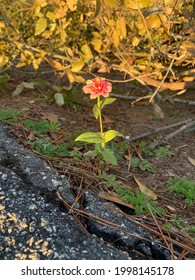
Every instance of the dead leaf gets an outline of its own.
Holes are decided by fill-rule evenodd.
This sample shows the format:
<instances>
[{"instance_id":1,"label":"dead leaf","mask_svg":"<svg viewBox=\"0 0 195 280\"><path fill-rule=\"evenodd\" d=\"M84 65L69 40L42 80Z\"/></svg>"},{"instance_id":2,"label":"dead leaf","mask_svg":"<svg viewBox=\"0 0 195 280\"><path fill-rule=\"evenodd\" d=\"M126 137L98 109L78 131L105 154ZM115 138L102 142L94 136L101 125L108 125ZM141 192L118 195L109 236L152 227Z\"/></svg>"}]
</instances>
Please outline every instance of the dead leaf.
<instances>
[{"instance_id":1,"label":"dead leaf","mask_svg":"<svg viewBox=\"0 0 195 280\"><path fill-rule=\"evenodd\" d=\"M195 159L194 159L190 157L188 157L188 159L193 166L195 166Z\"/></svg>"},{"instance_id":2,"label":"dead leaf","mask_svg":"<svg viewBox=\"0 0 195 280\"><path fill-rule=\"evenodd\" d=\"M159 119L164 119L164 113L161 108L160 106L155 103L152 104L153 108L153 112L156 118Z\"/></svg>"},{"instance_id":3,"label":"dead leaf","mask_svg":"<svg viewBox=\"0 0 195 280\"><path fill-rule=\"evenodd\" d=\"M60 106L63 106L64 104L64 97L62 93L55 93L54 97L55 101L56 104Z\"/></svg>"},{"instance_id":4,"label":"dead leaf","mask_svg":"<svg viewBox=\"0 0 195 280\"><path fill-rule=\"evenodd\" d=\"M130 149L128 149L128 155L124 155L124 157L127 161L128 159L128 171L129 171L131 166L132 160L132 155L130 151Z\"/></svg>"},{"instance_id":5,"label":"dead leaf","mask_svg":"<svg viewBox=\"0 0 195 280\"><path fill-rule=\"evenodd\" d=\"M58 120L58 116L56 114L52 113L45 113L43 117L43 119L46 119L52 122L57 122Z\"/></svg>"},{"instance_id":6,"label":"dead leaf","mask_svg":"<svg viewBox=\"0 0 195 280\"><path fill-rule=\"evenodd\" d=\"M78 147L74 146L73 148L74 150L79 151L83 149L83 147Z\"/></svg>"},{"instance_id":7,"label":"dead leaf","mask_svg":"<svg viewBox=\"0 0 195 280\"><path fill-rule=\"evenodd\" d=\"M103 115L104 121L104 123L113 123L113 120L110 120L112 119L107 116Z\"/></svg>"},{"instance_id":8,"label":"dead leaf","mask_svg":"<svg viewBox=\"0 0 195 280\"><path fill-rule=\"evenodd\" d=\"M95 71L93 72L97 71L99 73L109 73L109 68L107 64L100 59L97 59L90 67L90 71Z\"/></svg>"},{"instance_id":9,"label":"dead leaf","mask_svg":"<svg viewBox=\"0 0 195 280\"><path fill-rule=\"evenodd\" d=\"M29 135L28 136L28 140L33 141L36 139L36 138L33 132L31 131Z\"/></svg>"},{"instance_id":10,"label":"dead leaf","mask_svg":"<svg viewBox=\"0 0 195 280\"><path fill-rule=\"evenodd\" d=\"M113 201L112 202L120 204L132 209L134 209L134 206L131 204L126 202L120 198L115 194L114 193L112 194L105 192L101 192L97 194L99 195L98 196L101 198L105 199L109 201Z\"/></svg>"},{"instance_id":11,"label":"dead leaf","mask_svg":"<svg viewBox=\"0 0 195 280\"><path fill-rule=\"evenodd\" d=\"M48 63L50 66L58 70L65 70L65 67L57 61L55 60L53 60L49 58L44 58Z\"/></svg>"},{"instance_id":12,"label":"dead leaf","mask_svg":"<svg viewBox=\"0 0 195 280\"><path fill-rule=\"evenodd\" d=\"M164 205L171 211L175 211L177 210L173 207L169 205Z\"/></svg>"},{"instance_id":13,"label":"dead leaf","mask_svg":"<svg viewBox=\"0 0 195 280\"><path fill-rule=\"evenodd\" d=\"M143 184L143 183L138 180L137 177L134 176L134 179L137 184L139 187L140 191L147 195L148 196L149 196L154 200L158 199L157 198L157 195Z\"/></svg>"}]
</instances>

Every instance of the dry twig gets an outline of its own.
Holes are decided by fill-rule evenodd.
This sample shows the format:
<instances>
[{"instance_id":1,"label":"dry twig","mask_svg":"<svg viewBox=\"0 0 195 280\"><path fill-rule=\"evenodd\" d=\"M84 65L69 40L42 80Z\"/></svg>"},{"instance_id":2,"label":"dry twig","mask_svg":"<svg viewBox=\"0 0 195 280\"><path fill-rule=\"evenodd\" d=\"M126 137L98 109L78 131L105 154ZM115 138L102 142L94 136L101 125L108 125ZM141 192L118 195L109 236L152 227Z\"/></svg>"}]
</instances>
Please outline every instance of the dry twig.
<instances>
[{"instance_id":1,"label":"dry twig","mask_svg":"<svg viewBox=\"0 0 195 280\"><path fill-rule=\"evenodd\" d=\"M183 121L173 124L165 126L158 128L153 129L142 134L125 140L127 142L132 142L154 134L156 134L163 131L176 127L180 126L181 125L185 125L181 127L184 129L180 129L176 131L180 131L171 137L173 137L177 134L184 131L185 130L193 125L194 125L195 120L193 119L189 119L184 121ZM165 138L166 141L170 139L171 138ZM175 133L174 131L173 133Z\"/></svg>"}]
</instances>

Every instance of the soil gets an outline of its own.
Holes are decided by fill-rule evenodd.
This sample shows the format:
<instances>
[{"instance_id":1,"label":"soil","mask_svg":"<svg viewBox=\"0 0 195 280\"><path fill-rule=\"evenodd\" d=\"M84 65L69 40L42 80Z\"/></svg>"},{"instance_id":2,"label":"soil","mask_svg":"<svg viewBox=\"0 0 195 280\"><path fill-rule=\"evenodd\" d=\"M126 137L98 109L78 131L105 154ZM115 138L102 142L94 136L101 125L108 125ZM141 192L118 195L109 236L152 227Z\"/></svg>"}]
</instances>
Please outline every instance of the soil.
<instances>
[{"instance_id":1,"label":"soil","mask_svg":"<svg viewBox=\"0 0 195 280\"><path fill-rule=\"evenodd\" d=\"M105 164L100 166L99 161L91 159L53 158L39 154L44 159L59 172L66 174L73 185L76 184L84 189L89 186L98 192L107 190L105 186L97 180L98 170L103 168L108 174L114 174L118 180L122 181L133 189L138 187L134 179L138 178L141 183L156 194L159 205L167 211L166 217L152 217L146 213L137 216L130 208L121 206L125 214L129 215L138 220L158 238L162 239L169 248L174 251L175 246L179 248L177 255L177 259L193 258L195 251L194 232L188 232L187 228L195 225L194 215L195 211L195 205L188 206L184 199L178 197L166 188L167 181L173 176L186 177L195 181L195 129L184 130L168 140L165 137L174 131L178 130L183 124L155 133L155 129L184 121L195 119L195 90L176 97L188 103L174 102L175 93L162 92L156 102L163 112L164 116L155 113L154 107L144 99L132 106L132 100L119 98L113 103L107 106L103 112L103 119L104 131L114 129L122 133L126 138L117 138L114 142L119 144L126 142L126 148L123 155L118 160L118 165L114 167ZM95 101L90 101L88 95L84 96L81 86L75 86L73 92L77 96L76 100L69 98L69 102L63 106L57 105L53 100L54 89L47 86L31 89L24 89L20 95L13 97L9 94L0 93L0 108L16 108L22 112L17 122L8 124L11 135L17 138L18 142L31 149L27 141L39 136L20 124L23 119L39 120L50 117L57 117L61 127L59 131L49 133L54 144L64 143L69 136L81 131L99 131L98 121L93 116L92 109ZM147 93L147 88L135 83L113 82L113 92L122 96L144 97ZM166 156L161 161L153 156L146 156L140 146L141 141L163 147L168 146L174 153L172 157ZM29 82L39 75L25 71L11 70L9 74L11 78L7 85L11 92L23 81ZM141 160L146 159L152 164L153 172L130 166L132 156ZM55 73L40 75L41 79L59 86L68 84L65 78L57 79ZM124 79L119 73L111 73L106 77L114 81ZM138 136L149 131L154 131L150 136L131 141L132 137ZM79 150L82 154L89 150L90 145L83 144ZM172 219L176 221L170 228L164 227L165 223L169 223ZM192 100L192 105L187 102Z\"/></svg>"}]
</instances>

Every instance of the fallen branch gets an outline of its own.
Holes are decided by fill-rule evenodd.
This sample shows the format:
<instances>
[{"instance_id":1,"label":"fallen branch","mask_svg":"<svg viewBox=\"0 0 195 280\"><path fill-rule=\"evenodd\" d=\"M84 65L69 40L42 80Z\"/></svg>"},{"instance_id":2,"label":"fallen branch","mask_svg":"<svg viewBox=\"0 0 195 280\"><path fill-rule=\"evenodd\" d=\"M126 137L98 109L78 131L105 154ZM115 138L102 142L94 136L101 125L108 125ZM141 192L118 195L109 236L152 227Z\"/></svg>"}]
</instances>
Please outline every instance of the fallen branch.
<instances>
[{"instance_id":1,"label":"fallen branch","mask_svg":"<svg viewBox=\"0 0 195 280\"><path fill-rule=\"evenodd\" d=\"M111 98L112 97L119 98L127 100L130 100L139 101L140 98L140 100L147 99L148 99L148 96L144 97L131 96L123 95L112 93L110 93ZM195 105L195 101L187 100L178 98L174 98L173 101L178 103L182 103L190 105ZM195 82L194 84L194 89L195 87Z\"/></svg>"},{"instance_id":2,"label":"fallen branch","mask_svg":"<svg viewBox=\"0 0 195 280\"><path fill-rule=\"evenodd\" d=\"M148 131L140 135L124 140L127 142L131 142L147 137L151 135L156 134L165 130L166 130L183 125L185 125L181 127L188 126L187 128L189 128L189 124L193 123L194 121L195 123L195 120L193 119L189 119L187 120L178 122L178 123L173 124L164 126L159 128L155 128L150 131Z\"/></svg>"},{"instance_id":3,"label":"fallen branch","mask_svg":"<svg viewBox=\"0 0 195 280\"><path fill-rule=\"evenodd\" d=\"M192 120L189 122L189 121L184 125L175 131L167 135L163 138L159 140L152 144L155 148L156 147L160 145L164 142L165 142L171 139L180 133L181 133L187 130L191 131L192 130L188 130L193 127L194 127L195 130L195 121L194 119Z\"/></svg>"},{"instance_id":4,"label":"fallen branch","mask_svg":"<svg viewBox=\"0 0 195 280\"><path fill-rule=\"evenodd\" d=\"M169 140L174 137L180 133L181 133L187 130L188 129L193 127L194 125L195 127L195 120L192 120L192 121L184 125L177 130L171 133L164 138L165 141Z\"/></svg>"},{"instance_id":5,"label":"fallen branch","mask_svg":"<svg viewBox=\"0 0 195 280\"><path fill-rule=\"evenodd\" d=\"M172 99L176 102L190 105L195 105L195 101L187 100L176 98Z\"/></svg>"}]
</instances>

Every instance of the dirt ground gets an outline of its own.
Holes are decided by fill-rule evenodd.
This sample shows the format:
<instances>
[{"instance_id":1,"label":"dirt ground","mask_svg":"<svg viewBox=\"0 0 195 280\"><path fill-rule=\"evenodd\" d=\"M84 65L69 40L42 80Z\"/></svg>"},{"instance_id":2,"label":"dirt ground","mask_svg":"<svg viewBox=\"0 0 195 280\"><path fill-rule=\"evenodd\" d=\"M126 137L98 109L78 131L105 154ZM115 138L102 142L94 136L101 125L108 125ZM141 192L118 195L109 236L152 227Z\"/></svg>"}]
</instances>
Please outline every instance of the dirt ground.
<instances>
[{"instance_id":1,"label":"dirt ground","mask_svg":"<svg viewBox=\"0 0 195 280\"><path fill-rule=\"evenodd\" d=\"M185 255L192 259L191 253L195 254L194 232L189 233L184 229L188 226L195 227L195 205L188 206L184 200L174 196L171 192L167 191L166 183L171 176L176 176L185 177L195 181L195 167L192 160L195 160L195 129L184 130L182 133L177 130L191 120L195 120L195 90L179 96L174 96L175 93L164 93L160 94L161 98L157 100L157 104L162 110L164 114L163 118L155 114L154 107L145 101L138 102L132 107L132 100L118 98L114 103L107 106L103 112L103 120L104 130L114 129L122 133L126 138L115 139L117 143L126 142L126 148L123 154L120 158L116 167L105 166L105 171L110 174L115 174L117 178L133 188L137 186L134 177L138 178L142 184L154 192L160 205L165 209L167 213L166 217L152 218L145 214L136 216L132 211L130 214L148 228L152 228L152 233L166 242L174 252L173 246L180 247L179 251L178 258L185 259ZM29 89L24 89L20 95L13 97L9 94L0 93L0 108L15 108L23 112L18 122L9 125L10 133L21 143L27 146L26 142L29 140L30 131L21 126L21 120L27 119L38 120L42 119L52 113L57 117L61 127L60 131L51 133L52 142L56 144L63 143L69 135L80 131L99 131L98 121L93 117L92 108L95 102L89 100L88 96L84 96L81 87L76 86L74 92L81 95L85 102L80 101L78 97L76 104L71 103L71 97L69 102L63 106L59 106L53 102L51 102L54 91L51 87L46 86L41 88ZM64 163L68 167L65 172L72 182L81 185L81 181L85 182L86 171L90 174L87 179L93 181L93 177L96 178L99 166L97 161L91 161L86 163L84 159L64 159ZM135 97L144 97L148 90L136 83L132 85L131 83L119 83L113 82L113 93L123 96ZM168 146L174 153L172 157L165 156L162 160L157 159L153 156L146 156L140 147L140 141L144 141L150 144L155 144L158 146ZM10 72L11 79L6 86L12 91L17 85L24 81L29 82L36 77L26 72L18 72ZM135 156L140 160L146 159L152 164L153 172L130 166L131 160ZM52 84L60 85L66 85L68 81L61 79L60 83L53 73L45 75L41 75L41 79L45 79ZM64 165L59 163L63 162L63 159L54 159L43 156L52 166L62 172ZM165 229L164 224L169 220L177 220L178 227L174 224L173 228ZM108 79L117 80L122 79L121 75L113 73L108 76ZM155 133L155 130L169 125L178 124L177 126ZM132 141L130 139L151 131L151 135ZM178 132L175 136L166 141L166 137L176 130ZM80 151L84 153L89 147L84 143ZM187 103L181 103L173 99L176 98L187 101ZM97 180L93 185L97 191ZM129 212L123 209L125 214L129 214ZM185 247L180 245L185 243Z\"/></svg>"}]
</instances>

